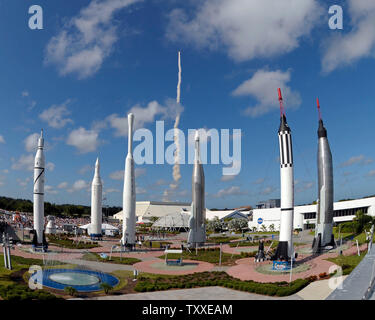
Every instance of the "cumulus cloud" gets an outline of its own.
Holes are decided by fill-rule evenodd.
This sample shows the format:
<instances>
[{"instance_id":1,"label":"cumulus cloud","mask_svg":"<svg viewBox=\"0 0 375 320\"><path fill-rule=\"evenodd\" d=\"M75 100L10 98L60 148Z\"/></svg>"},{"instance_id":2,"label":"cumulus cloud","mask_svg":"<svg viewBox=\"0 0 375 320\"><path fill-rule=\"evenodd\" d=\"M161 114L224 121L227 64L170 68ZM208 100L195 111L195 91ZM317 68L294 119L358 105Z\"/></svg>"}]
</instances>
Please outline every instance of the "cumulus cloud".
<instances>
[{"instance_id":1,"label":"cumulus cloud","mask_svg":"<svg viewBox=\"0 0 375 320\"><path fill-rule=\"evenodd\" d=\"M87 182L81 179L74 182L71 188L67 190L67 191L71 193L73 192L80 191L85 189L88 190L90 186L91 185Z\"/></svg>"},{"instance_id":2,"label":"cumulus cloud","mask_svg":"<svg viewBox=\"0 0 375 320\"><path fill-rule=\"evenodd\" d=\"M55 187L48 185L46 185L45 188L45 193L48 194L58 194L58 191L53 188Z\"/></svg>"},{"instance_id":3,"label":"cumulus cloud","mask_svg":"<svg viewBox=\"0 0 375 320\"><path fill-rule=\"evenodd\" d=\"M0 143L5 144L5 140L3 136L1 134L0 136Z\"/></svg>"},{"instance_id":4,"label":"cumulus cloud","mask_svg":"<svg viewBox=\"0 0 375 320\"><path fill-rule=\"evenodd\" d=\"M231 186L231 187L223 189L220 189L217 193L213 195L213 197L218 198L223 198L227 196L240 195L244 195L249 194L245 191L242 191L240 187L238 186Z\"/></svg>"},{"instance_id":5,"label":"cumulus cloud","mask_svg":"<svg viewBox=\"0 0 375 320\"><path fill-rule=\"evenodd\" d=\"M39 118L43 121L47 122L50 127L57 129L63 128L66 124L74 122L73 121L73 120L67 117L71 113L68 109L67 106L70 102L70 100L66 101L60 105L53 105L49 108L43 111L39 116Z\"/></svg>"},{"instance_id":6,"label":"cumulus cloud","mask_svg":"<svg viewBox=\"0 0 375 320\"><path fill-rule=\"evenodd\" d=\"M139 104L134 105L127 113L133 113L135 117L134 122L134 129L143 128L147 123L151 123L155 121L156 116L161 116L161 119L174 119L178 113L179 114L183 111L183 107L172 99L167 99L163 106L156 101L152 101L148 103L145 107ZM127 116L120 116L117 114L111 114L106 118L104 122L99 122L95 123L95 127L103 128L107 123L111 128L115 129L115 136L127 136L128 132L128 125Z\"/></svg>"},{"instance_id":7,"label":"cumulus cloud","mask_svg":"<svg viewBox=\"0 0 375 320\"><path fill-rule=\"evenodd\" d=\"M22 180L23 179L17 179L18 184L22 187L26 187L31 180L31 178L29 177L26 178Z\"/></svg>"},{"instance_id":8,"label":"cumulus cloud","mask_svg":"<svg viewBox=\"0 0 375 320\"><path fill-rule=\"evenodd\" d=\"M291 74L290 70L284 72L280 70L273 71L263 70L258 70L251 78L245 81L232 92L232 95L237 96L252 96L258 101L254 106L250 106L245 109L244 113L252 117L256 117L264 114L279 108L279 105L277 93L277 88L281 88L284 100L288 109L293 108L298 108L301 103L301 98L299 93L293 90L287 85L291 79Z\"/></svg>"},{"instance_id":9,"label":"cumulus cloud","mask_svg":"<svg viewBox=\"0 0 375 320\"><path fill-rule=\"evenodd\" d=\"M313 27L318 21L323 12L317 0L292 0L288 1L270 0L266 1L250 0L208 0L203 2L196 1L197 5L193 10L193 14L189 18L188 13L180 9L174 9L169 15L169 23L166 34L167 38L174 41L193 44L200 48L207 48L211 50L224 49L230 57L237 61L242 61L260 57L271 57L289 52L298 47L302 37L309 35Z\"/></svg>"},{"instance_id":10,"label":"cumulus cloud","mask_svg":"<svg viewBox=\"0 0 375 320\"><path fill-rule=\"evenodd\" d=\"M30 135L24 140L25 148L25 150L28 152L32 152L36 151L38 144L38 140L40 136L40 133L34 133Z\"/></svg>"},{"instance_id":11,"label":"cumulus cloud","mask_svg":"<svg viewBox=\"0 0 375 320\"><path fill-rule=\"evenodd\" d=\"M60 74L64 76L68 74L77 74L79 79L86 78L96 73L101 67L105 59L112 53L114 45L118 39L117 28L114 22L114 15L121 10L141 0L92 0L89 4L80 11L78 15L72 18L67 22L59 33L50 40L46 48L45 63L56 65Z\"/></svg>"},{"instance_id":12,"label":"cumulus cloud","mask_svg":"<svg viewBox=\"0 0 375 320\"><path fill-rule=\"evenodd\" d=\"M57 187L57 188L62 189L66 189L68 187L68 183L66 182L61 182Z\"/></svg>"},{"instance_id":13,"label":"cumulus cloud","mask_svg":"<svg viewBox=\"0 0 375 320\"><path fill-rule=\"evenodd\" d=\"M357 164L366 165L374 162L374 160L372 158L366 157L363 155L357 155L359 156L354 156L350 158L346 161L340 164L340 166L341 168L346 167L353 166L351 165Z\"/></svg>"},{"instance_id":14,"label":"cumulus cloud","mask_svg":"<svg viewBox=\"0 0 375 320\"><path fill-rule=\"evenodd\" d=\"M351 18L350 22L351 28L350 32L345 34L339 33L334 33L331 37L327 39L324 45L324 51L322 59L322 70L327 73L332 71L337 68L352 64L362 58L371 57L375 57L375 30L374 26L375 16L375 2L371 0L348 0L349 5L347 11Z\"/></svg>"},{"instance_id":15,"label":"cumulus cloud","mask_svg":"<svg viewBox=\"0 0 375 320\"><path fill-rule=\"evenodd\" d=\"M306 191L310 189L315 185L314 182L301 182L297 180L295 182L295 189L297 193Z\"/></svg>"},{"instance_id":16,"label":"cumulus cloud","mask_svg":"<svg viewBox=\"0 0 375 320\"><path fill-rule=\"evenodd\" d=\"M85 128L81 127L72 131L71 131L66 141L67 144L72 146L76 148L78 152L83 154L86 153L95 151L99 145L99 134L97 131L91 130L86 130Z\"/></svg>"},{"instance_id":17,"label":"cumulus cloud","mask_svg":"<svg viewBox=\"0 0 375 320\"><path fill-rule=\"evenodd\" d=\"M144 188L140 187L136 187L136 194L146 194L147 192L148 191Z\"/></svg>"},{"instance_id":18,"label":"cumulus cloud","mask_svg":"<svg viewBox=\"0 0 375 320\"><path fill-rule=\"evenodd\" d=\"M109 175L111 179L116 180L123 180L124 178L124 170L117 170L119 171L115 171L111 173L109 174L111 175Z\"/></svg>"},{"instance_id":19,"label":"cumulus cloud","mask_svg":"<svg viewBox=\"0 0 375 320\"><path fill-rule=\"evenodd\" d=\"M31 154L27 154L29 155L21 155L18 159L12 158L11 159L12 163L11 168L14 170L23 170L32 171L34 166L34 156Z\"/></svg>"},{"instance_id":20,"label":"cumulus cloud","mask_svg":"<svg viewBox=\"0 0 375 320\"><path fill-rule=\"evenodd\" d=\"M55 168L55 164L51 162L48 162L46 165L46 169L50 171L53 171Z\"/></svg>"},{"instance_id":21,"label":"cumulus cloud","mask_svg":"<svg viewBox=\"0 0 375 320\"><path fill-rule=\"evenodd\" d=\"M119 171L115 171L111 173L110 173L109 177L114 180L123 180L124 178L124 170L117 170ZM135 178L137 178L146 174L146 169L144 168L137 168L134 170Z\"/></svg>"},{"instance_id":22,"label":"cumulus cloud","mask_svg":"<svg viewBox=\"0 0 375 320\"><path fill-rule=\"evenodd\" d=\"M277 189L274 187L271 186L267 187L262 190L261 190L260 194L263 195L268 195L274 192Z\"/></svg>"}]
</instances>

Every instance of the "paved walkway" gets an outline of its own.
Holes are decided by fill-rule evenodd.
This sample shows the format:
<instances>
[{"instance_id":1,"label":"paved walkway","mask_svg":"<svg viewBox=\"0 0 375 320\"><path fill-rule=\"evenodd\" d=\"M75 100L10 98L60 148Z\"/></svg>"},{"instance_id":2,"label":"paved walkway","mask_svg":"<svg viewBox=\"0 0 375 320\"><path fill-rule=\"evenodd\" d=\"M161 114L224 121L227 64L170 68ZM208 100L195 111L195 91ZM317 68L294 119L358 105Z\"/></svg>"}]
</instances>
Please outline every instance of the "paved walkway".
<instances>
[{"instance_id":1,"label":"paved walkway","mask_svg":"<svg viewBox=\"0 0 375 320\"><path fill-rule=\"evenodd\" d=\"M91 298L88 300L302 300L299 296L295 295L284 297L273 297L244 292L221 287L215 287L210 287L187 289L171 290L165 291L147 292L143 293L109 296L104 296Z\"/></svg>"},{"instance_id":2,"label":"paved walkway","mask_svg":"<svg viewBox=\"0 0 375 320\"><path fill-rule=\"evenodd\" d=\"M244 258L236 261L237 265L232 267L227 270L228 274L236 278L243 280L251 280L259 282L270 282L289 281L290 277L289 273L284 275L276 274L275 275L269 274L263 274L256 271L256 267L265 264L269 264L272 262L268 261L259 263L255 263L254 258ZM306 255L299 255L298 260L310 265L310 269L306 271L295 274L292 274L292 281L298 278L305 278L312 275L318 276L321 273L326 273L328 274L333 272L337 266L332 262L325 260L325 259L338 256L336 252L323 254L311 259ZM351 255L357 252L356 246L354 246L344 251L343 255ZM365 244L360 247L361 250L365 249L367 245Z\"/></svg>"},{"instance_id":3,"label":"paved walkway","mask_svg":"<svg viewBox=\"0 0 375 320\"><path fill-rule=\"evenodd\" d=\"M304 300L324 300L343 282L347 276L342 276L344 277L336 278L331 278L331 279L315 281L297 293L298 296Z\"/></svg>"}]
</instances>

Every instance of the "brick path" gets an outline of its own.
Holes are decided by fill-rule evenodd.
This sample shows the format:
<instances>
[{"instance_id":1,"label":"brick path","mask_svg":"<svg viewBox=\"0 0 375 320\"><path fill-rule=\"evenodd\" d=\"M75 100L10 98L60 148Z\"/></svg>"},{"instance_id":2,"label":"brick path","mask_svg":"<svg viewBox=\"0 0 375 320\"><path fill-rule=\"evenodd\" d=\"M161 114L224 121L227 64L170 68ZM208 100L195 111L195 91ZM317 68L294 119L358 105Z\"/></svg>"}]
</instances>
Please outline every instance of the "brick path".
<instances>
[{"instance_id":1,"label":"brick path","mask_svg":"<svg viewBox=\"0 0 375 320\"><path fill-rule=\"evenodd\" d=\"M259 282L270 282L289 281L290 277L290 274L280 275L281 274L269 275L260 273L255 270L257 266L265 264L269 264L272 262L268 261L260 263L255 264L254 258L245 258L236 261L237 265L230 268L226 271L229 275L242 280L251 280ZM333 266L337 266L333 263L324 259L335 257L337 256L337 253L333 253L329 253L323 254L306 262L310 265L310 269L306 271L297 273L298 274L292 274L292 281L299 278L305 278L312 275L318 275L324 272L328 274L335 270L329 268ZM344 255L351 255L357 253L357 249L355 245L343 252ZM310 256L304 255L300 255L297 260L300 261L309 257ZM367 246L365 243L364 245L360 246L360 250L364 250Z\"/></svg>"}]
</instances>

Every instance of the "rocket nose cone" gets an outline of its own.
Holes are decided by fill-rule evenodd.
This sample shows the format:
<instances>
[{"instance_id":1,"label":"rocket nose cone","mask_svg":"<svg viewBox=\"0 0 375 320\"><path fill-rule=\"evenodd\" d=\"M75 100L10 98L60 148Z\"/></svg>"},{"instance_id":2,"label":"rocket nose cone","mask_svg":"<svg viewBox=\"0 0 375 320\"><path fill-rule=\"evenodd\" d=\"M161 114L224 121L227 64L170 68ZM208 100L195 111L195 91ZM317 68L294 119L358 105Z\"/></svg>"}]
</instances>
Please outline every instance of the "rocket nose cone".
<instances>
[{"instance_id":1,"label":"rocket nose cone","mask_svg":"<svg viewBox=\"0 0 375 320\"><path fill-rule=\"evenodd\" d=\"M323 137L327 137L327 131L325 127L324 128L323 120L319 120L318 136L319 138Z\"/></svg>"},{"instance_id":2,"label":"rocket nose cone","mask_svg":"<svg viewBox=\"0 0 375 320\"><path fill-rule=\"evenodd\" d=\"M195 141L199 141L199 134L198 130L196 130L195 135Z\"/></svg>"}]
</instances>

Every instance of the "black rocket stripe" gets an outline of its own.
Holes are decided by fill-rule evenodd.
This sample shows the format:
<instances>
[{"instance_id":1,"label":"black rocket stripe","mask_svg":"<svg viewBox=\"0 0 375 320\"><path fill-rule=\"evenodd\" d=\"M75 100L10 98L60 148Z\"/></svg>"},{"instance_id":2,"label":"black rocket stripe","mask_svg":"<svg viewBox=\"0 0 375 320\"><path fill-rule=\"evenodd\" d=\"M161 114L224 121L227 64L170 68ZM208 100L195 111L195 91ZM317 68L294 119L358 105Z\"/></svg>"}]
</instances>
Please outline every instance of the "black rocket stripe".
<instances>
[{"instance_id":1,"label":"black rocket stripe","mask_svg":"<svg viewBox=\"0 0 375 320\"><path fill-rule=\"evenodd\" d=\"M34 194L39 195L44 195L44 193L40 193L34 192Z\"/></svg>"},{"instance_id":2,"label":"black rocket stripe","mask_svg":"<svg viewBox=\"0 0 375 320\"><path fill-rule=\"evenodd\" d=\"M285 141L286 147L285 151L286 153L286 163L288 164L290 163L289 154L289 147L288 134L287 134L283 137L285 137Z\"/></svg>"},{"instance_id":3,"label":"black rocket stripe","mask_svg":"<svg viewBox=\"0 0 375 320\"><path fill-rule=\"evenodd\" d=\"M290 152L291 162L293 165L293 156L292 143L292 139L291 135L289 135L290 145Z\"/></svg>"},{"instance_id":4,"label":"black rocket stripe","mask_svg":"<svg viewBox=\"0 0 375 320\"><path fill-rule=\"evenodd\" d=\"M279 137L279 141L281 148L281 157L280 161L281 159L281 164L284 164L284 154L283 149L284 151L283 141L283 137L281 134Z\"/></svg>"},{"instance_id":5,"label":"black rocket stripe","mask_svg":"<svg viewBox=\"0 0 375 320\"><path fill-rule=\"evenodd\" d=\"M294 208L281 208L281 211L287 211L294 210Z\"/></svg>"},{"instance_id":6,"label":"black rocket stripe","mask_svg":"<svg viewBox=\"0 0 375 320\"><path fill-rule=\"evenodd\" d=\"M45 169L44 168L40 168L42 169L40 173L34 182L34 186L38 180L44 172Z\"/></svg>"}]
</instances>

